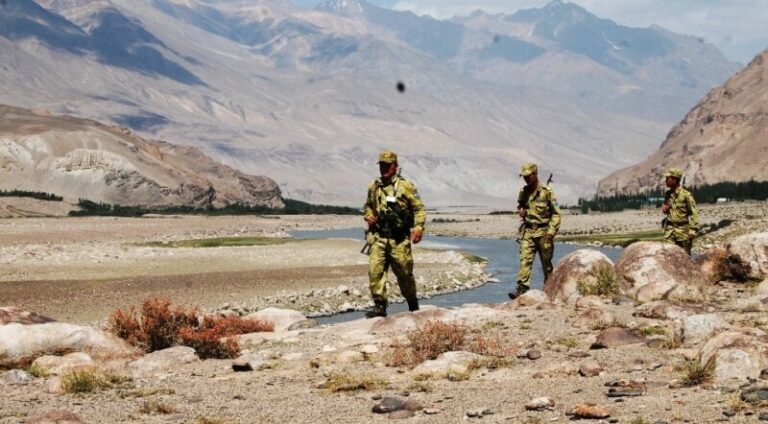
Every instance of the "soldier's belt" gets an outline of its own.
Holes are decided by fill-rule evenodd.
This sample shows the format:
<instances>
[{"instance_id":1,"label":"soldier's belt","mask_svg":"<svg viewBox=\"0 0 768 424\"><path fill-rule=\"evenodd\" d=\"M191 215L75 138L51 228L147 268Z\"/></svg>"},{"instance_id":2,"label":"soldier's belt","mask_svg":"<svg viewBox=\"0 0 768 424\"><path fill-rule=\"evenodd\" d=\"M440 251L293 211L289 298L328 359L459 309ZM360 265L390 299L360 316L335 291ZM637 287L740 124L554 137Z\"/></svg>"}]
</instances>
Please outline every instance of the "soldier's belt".
<instances>
[{"instance_id":1,"label":"soldier's belt","mask_svg":"<svg viewBox=\"0 0 768 424\"><path fill-rule=\"evenodd\" d=\"M527 222L524 224L525 228L540 228L549 226L549 223L539 223Z\"/></svg>"}]
</instances>

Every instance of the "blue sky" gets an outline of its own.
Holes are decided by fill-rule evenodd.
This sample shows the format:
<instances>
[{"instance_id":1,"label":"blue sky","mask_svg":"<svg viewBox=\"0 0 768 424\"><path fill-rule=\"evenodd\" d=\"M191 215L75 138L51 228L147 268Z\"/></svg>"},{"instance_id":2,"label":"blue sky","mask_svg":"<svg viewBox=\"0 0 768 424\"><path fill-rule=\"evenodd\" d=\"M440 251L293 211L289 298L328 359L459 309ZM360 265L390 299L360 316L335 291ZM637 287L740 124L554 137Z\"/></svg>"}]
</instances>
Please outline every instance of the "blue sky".
<instances>
[{"instance_id":1,"label":"blue sky","mask_svg":"<svg viewBox=\"0 0 768 424\"><path fill-rule=\"evenodd\" d=\"M634 27L645 27L656 24L678 33L698 36L715 45L730 59L744 64L748 62L757 54L768 47L768 0L572 0L571 2L579 5L601 17L610 19L622 25ZM398 10L408 10L421 15L425 14L438 18L448 18L455 15L466 15L479 8L492 13L512 13L520 9L544 6L549 0L367 0L371 3ZM292 0L297 4L304 6L313 6L321 0Z\"/></svg>"}]
</instances>

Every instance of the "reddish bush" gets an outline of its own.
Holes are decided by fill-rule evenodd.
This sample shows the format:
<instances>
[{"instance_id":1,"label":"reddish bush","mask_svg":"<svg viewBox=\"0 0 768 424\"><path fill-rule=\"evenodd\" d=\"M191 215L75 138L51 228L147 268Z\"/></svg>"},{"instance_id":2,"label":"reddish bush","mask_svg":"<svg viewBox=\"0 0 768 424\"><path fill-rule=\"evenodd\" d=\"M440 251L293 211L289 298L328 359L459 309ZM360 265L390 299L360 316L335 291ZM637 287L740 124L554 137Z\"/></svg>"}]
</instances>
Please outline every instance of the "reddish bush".
<instances>
[{"instance_id":1,"label":"reddish bush","mask_svg":"<svg viewBox=\"0 0 768 424\"><path fill-rule=\"evenodd\" d=\"M117 310L110 317L111 329L117 336L148 352L162 349L177 345L184 345L193 347L201 358L230 358L239 354L239 346L232 336L254 332L273 331L273 324L263 321L243 319L239 317L220 317L206 316L199 319L200 312L199 308L186 309L180 306L175 308L168 298L149 298L142 304L141 313L137 316L134 306L126 311ZM222 342L222 338L229 338Z\"/></svg>"},{"instance_id":2,"label":"reddish bush","mask_svg":"<svg viewBox=\"0 0 768 424\"><path fill-rule=\"evenodd\" d=\"M264 321L247 319L236 317L222 317L208 316L203 319L203 324L198 328L187 327L182 329L179 334L182 344L194 348L200 357L204 359L211 358L234 358L239 354L240 348L233 336L246 333L273 331L273 324Z\"/></svg>"}]
</instances>

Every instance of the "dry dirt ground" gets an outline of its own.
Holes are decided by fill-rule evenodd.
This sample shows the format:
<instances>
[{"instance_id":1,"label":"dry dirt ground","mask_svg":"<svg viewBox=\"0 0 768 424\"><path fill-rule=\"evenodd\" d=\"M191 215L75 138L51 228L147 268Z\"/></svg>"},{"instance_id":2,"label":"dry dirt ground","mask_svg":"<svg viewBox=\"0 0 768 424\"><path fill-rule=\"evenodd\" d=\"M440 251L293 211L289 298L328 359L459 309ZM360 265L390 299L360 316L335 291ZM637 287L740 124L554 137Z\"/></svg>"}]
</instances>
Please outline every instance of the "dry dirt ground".
<instances>
[{"instance_id":1,"label":"dry dirt ground","mask_svg":"<svg viewBox=\"0 0 768 424\"><path fill-rule=\"evenodd\" d=\"M475 324L474 331L501 339L520 349L535 348L543 354L539 360L517 359L497 369L481 368L470 373L468 380L452 381L442 378L420 381L405 369L385 366L386 347L359 363L343 363L325 346L335 341L308 337L268 343L251 349L273 359L267 371L233 373L230 360L212 360L175 366L159 377L134 379L127 387L80 395L51 393L46 379L39 378L29 385L0 385L0 423L19 423L36 414L57 409L73 411L89 423L265 423L269 422L334 423L390 422L389 417L370 412L378 396L408 395L436 414L429 415L421 411L405 422L436 423L475 421L530 424L569 421L564 412L576 403L593 402L611 409L612 418L592 422L647 423L756 423L762 408L744 408L735 399L736 394L709 387L668 388L693 351L686 349L655 349L641 345L589 351L596 329L575 329L570 325L577 313L570 307L547 310L521 310L493 322ZM87 323L102 319L114 308L137 304L148 294L170 295L175 302L213 307L239 299L349 284L365 284L365 257L358 254L360 243L349 241L308 241L268 246L217 248L169 248L145 246L147 242L234 236L282 236L292 230L360 227L360 217L186 217L127 218L25 218L0 220L0 305L20 306L68 322ZM614 214L568 216L562 227L573 235L595 231L632 231L655 227L659 217L655 210ZM513 237L519 220L512 216L433 215L467 222L428 225L430 233L489 237ZM766 230L766 203L702 208L705 223L727 218L739 220L729 231ZM374 376L383 383L374 389L332 393L317 386L332 375ZM605 383L620 378L645 379L649 391L643 395L618 399L607 398ZM417 273L438 273L456 264L441 263L438 255L428 261L429 253L416 251ZM663 323L632 317L632 307L605 305L625 325L635 327ZM538 396L550 396L556 403L553 411L527 412L522 405ZM580 377L573 369L589 359L601 363L605 372L597 377ZM763 327L768 326L766 312L746 312L735 318ZM722 290L731 300L746 295L743 288L728 287ZM468 411L488 411L482 418L468 418ZM737 414L729 418L722 413L735 409ZM728 239L724 234L712 243Z\"/></svg>"}]
</instances>

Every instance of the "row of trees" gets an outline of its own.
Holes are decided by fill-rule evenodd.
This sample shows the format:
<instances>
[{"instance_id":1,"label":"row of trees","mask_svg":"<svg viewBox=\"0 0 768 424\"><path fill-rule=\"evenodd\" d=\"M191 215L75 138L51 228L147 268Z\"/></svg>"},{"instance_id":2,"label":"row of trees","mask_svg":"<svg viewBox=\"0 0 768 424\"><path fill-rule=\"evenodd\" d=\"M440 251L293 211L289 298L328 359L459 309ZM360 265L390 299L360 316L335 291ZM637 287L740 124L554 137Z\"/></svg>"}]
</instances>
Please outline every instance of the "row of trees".
<instances>
[{"instance_id":1,"label":"row of trees","mask_svg":"<svg viewBox=\"0 0 768 424\"><path fill-rule=\"evenodd\" d=\"M63 197L51 193L19 190L13 189L15 190L0 190L0 197L28 197L48 201L62 201Z\"/></svg>"},{"instance_id":2,"label":"row of trees","mask_svg":"<svg viewBox=\"0 0 768 424\"><path fill-rule=\"evenodd\" d=\"M699 203L715 203L719 199L724 198L730 201L759 200L768 200L768 181L757 181L751 180L746 182L724 182L708 185L695 186L687 188ZM640 209L646 207L661 207L664 199L664 190L648 190L643 193L627 194L621 194L607 197L579 198L578 207L582 213L588 213L589 211L614 212L626 209Z\"/></svg>"},{"instance_id":3,"label":"row of trees","mask_svg":"<svg viewBox=\"0 0 768 424\"><path fill-rule=\"evenodd\" d=\"M146 208L134 206L122 206L117 204L99 203L84 199L80 199L78 205L81 210L69 212L69 216L113 216L136 217L148 214L193 214L216 215L257 215L276 214L287 215L310 214L329 214L356 215L361 212L354 208L324 205L317 205L291 199L284 199L285 208L272 208L264 206L253 206L236 203L219 208L210 207L204 208L197 208L189 206L171 206L160 208Z\"/></svg>"}]
</instances>

